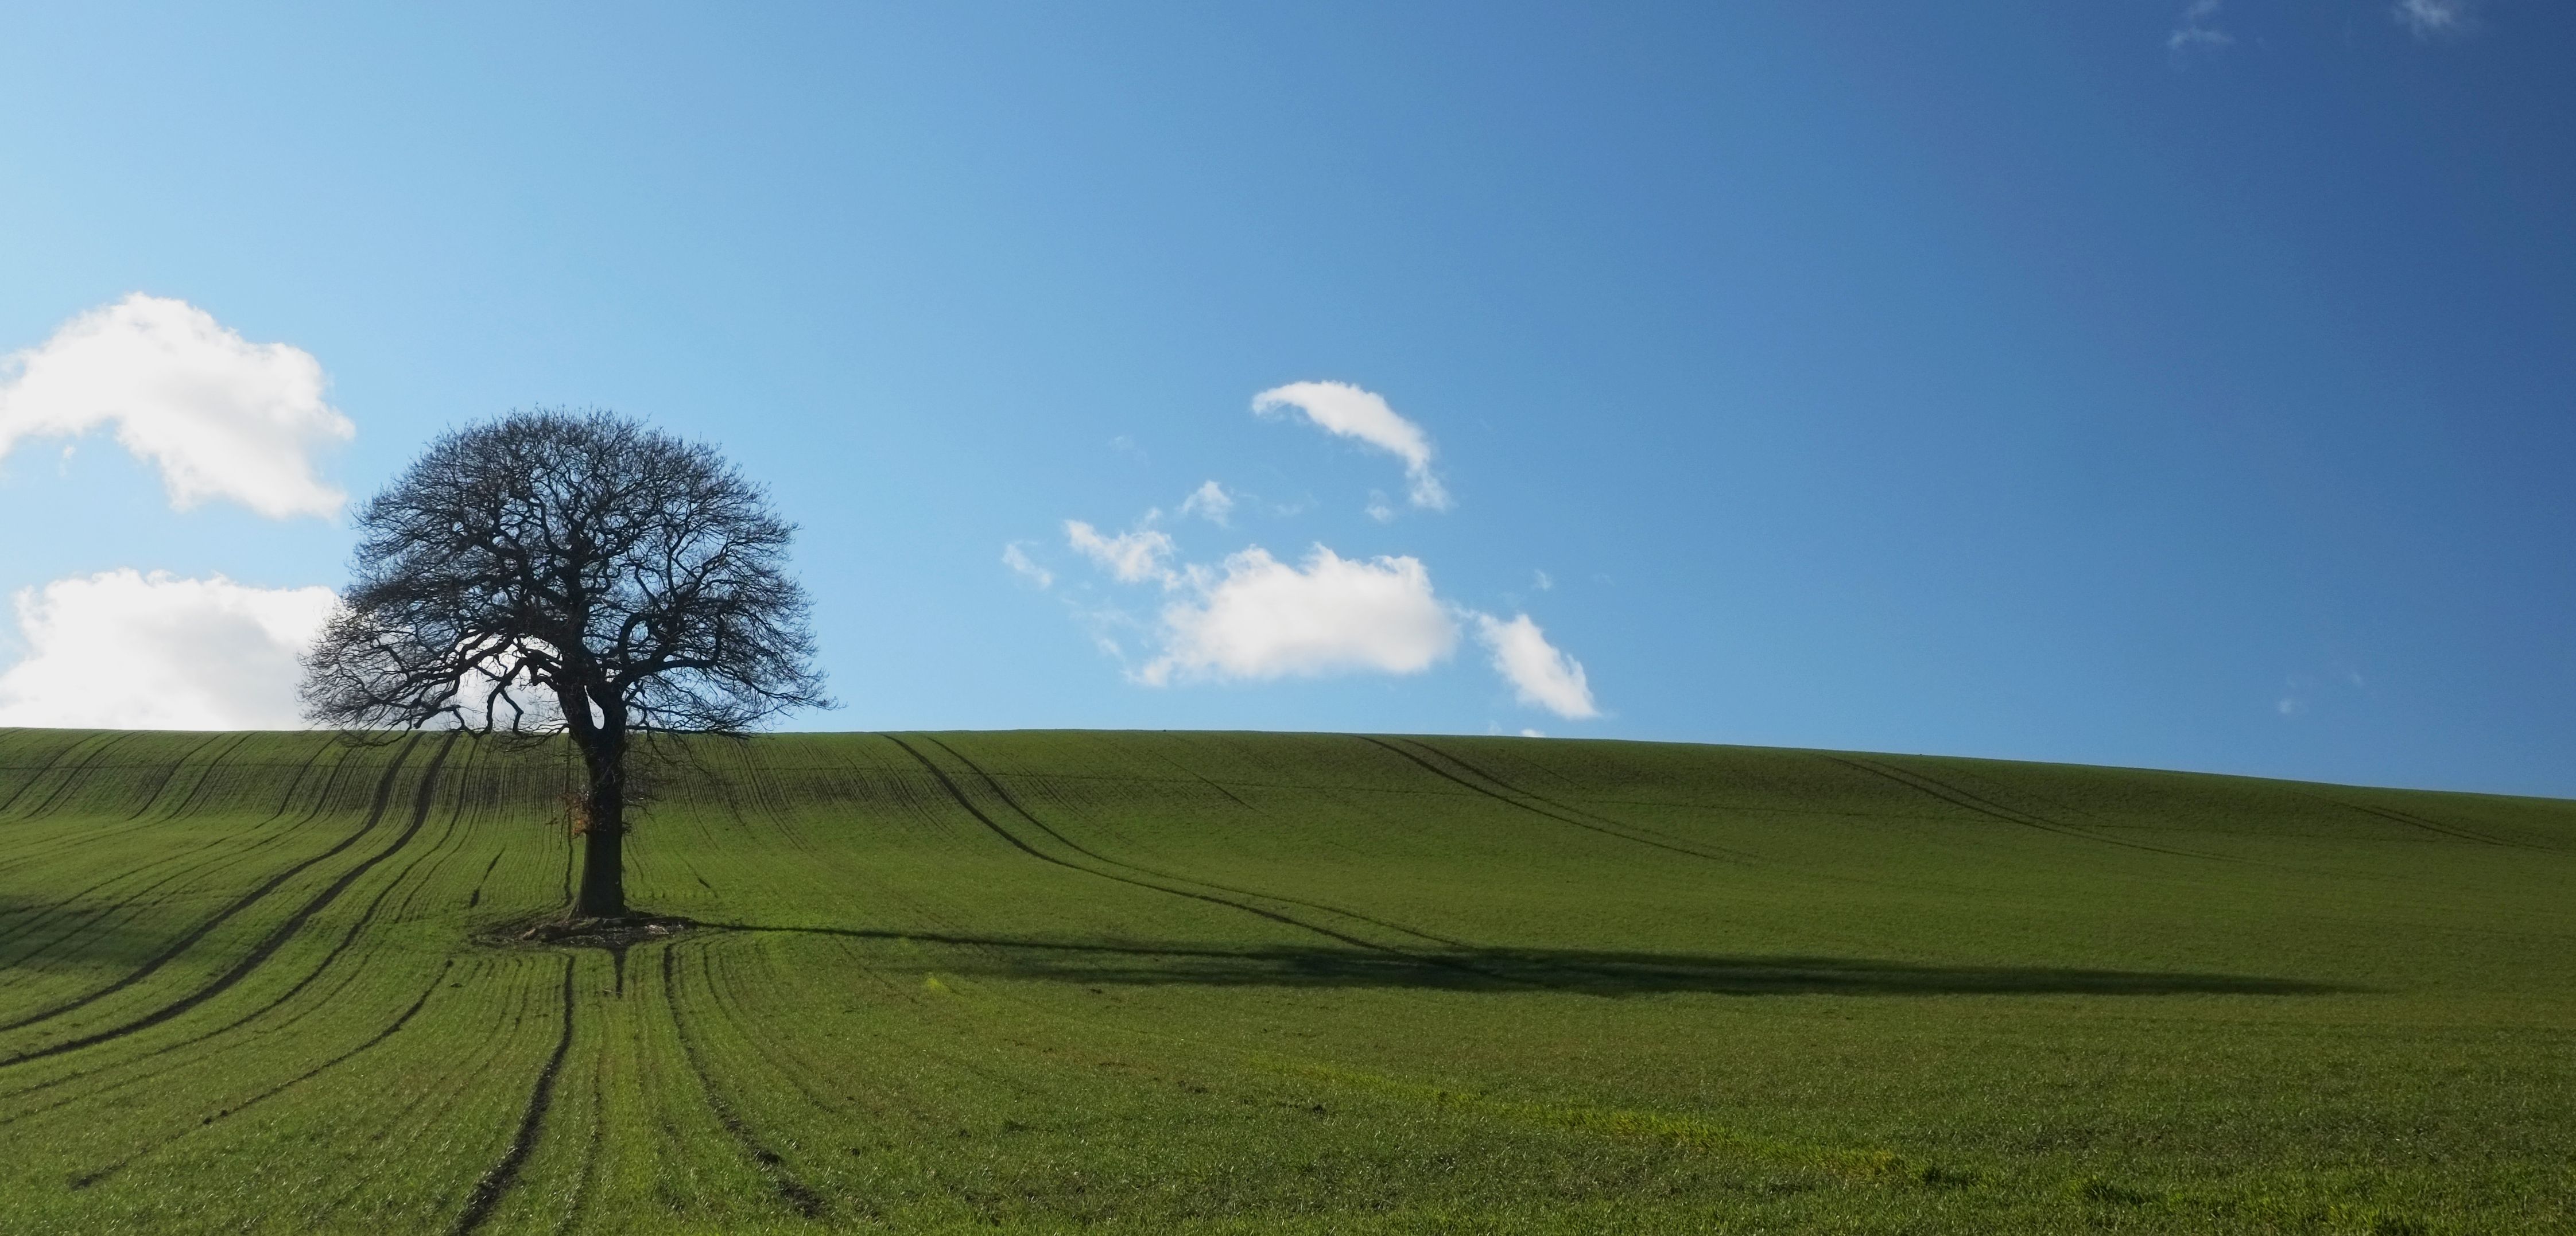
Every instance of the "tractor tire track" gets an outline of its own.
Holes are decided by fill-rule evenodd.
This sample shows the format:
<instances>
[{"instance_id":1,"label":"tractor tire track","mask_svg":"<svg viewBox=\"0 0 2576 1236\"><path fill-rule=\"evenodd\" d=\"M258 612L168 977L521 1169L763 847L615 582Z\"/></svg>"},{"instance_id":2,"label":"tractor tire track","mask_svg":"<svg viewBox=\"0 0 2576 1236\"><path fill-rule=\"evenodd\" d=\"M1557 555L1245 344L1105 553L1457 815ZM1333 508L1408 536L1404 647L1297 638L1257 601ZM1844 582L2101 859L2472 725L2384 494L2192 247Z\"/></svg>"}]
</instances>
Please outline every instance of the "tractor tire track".
<instances>
[{"instance_id":1,"label":"tractor tire track","mask_svg":"<svg viewBox=\"0 0 2576 1236\"><path fill-rule=\"evenodd\" d=\"M334 902L344 891L375 866L407 845L425 823L440 768L455 745L459 732L452 730L422 773L412 824L386 847L357 864L310 900L229 970L191 994L143 1016L111 1028L0 1060L1 1069L107 1042L168 1021L227 990L262 965L311 918ZM108 991L130 984L174 955L174 951ZM67 1007L77 1007L108 993L104 990ZM191 942L211 929L211 924L192 934ZM383 788L389 796L390 782Z\"/></svg>"},{"instance_id":2,"label":"tractor tire track","mask_svg":"<svg viewBox=\"0 0 2576 1236\"><path fill-rule=\"evenodd\" d=\"M126 819L130 821L141 819L159 799L183 767L198 754L229 737L233 739L231 747L237 747L251 736L246 732L239 735L214 735L191 747L171 762L143 800ZM212 768L214 762L210 759L208 769Z\"/></svg>"},{"instance_id":3,"label":"tractor tire track","mask_svg":"<svg viewBox=\"0 0 2576 1236\"><path fill-rule=\"evenodd\" d=\"M1647 838L1631 838L1638 840L1656 839L1661 842L1725 856L1734 860L1757 861L1753 855L1725 847L1698 842L1653 828L1614 818L1530 791L1500 777L1444 748L1419 738L1404 738L1403 742L1428 752L1511 794L1575 815L1585 817L1606 827L1626 833L1645 833Z\"/></svg>"},{"instance_id":4,"label":"tractor tire track","mask_svg":"<svg viewBox=\"0 0 2576 1236\"><path fill-rule=\"evenodd\" d=\"M2529 843L2498 838L2453 825L2448 825L2407 812L2310 795L2311 797L2388 821L2458 840L2499 847L2538 850L2545 850L2550 848Z\"/></svg>"},{"instance_id":5,"label":"tractor tire track","mask_svg":"<svg viewBox=\"0 0 2576 1236\"><path fill-rule=\"evenodd\" d=\"M75 1010L139 982L186 951L234 915L259 901L292 877L350 847L376 827L388 803L399 770L414 748L408 745L387 768L379 784L371 811L359 828L331 848L285 870L238 899L151 958L142 967L106 987L72 1001L0 1025L1 1032L36 1024Z\"/></svg>"},{"instance_id":6,"label":"tractor tire track","mask_svg":"<svg viewBox=\"0 0 2576 1236\"><path fill-rule=\"evenodd\" d=\"M1854 757L1826 755L1827 760L1882 778L1949 804L1998 821L2073 838L2142 851L2212 861L2248 861L2207 853L2173 848L2107 836L2063 825L1998 804L1920 773Z\"/></svg>"},{"instance_id":7,"label":"tractor tire track","mask_svg":"<svg viewBox=\"0 0 2576 1236\"><path fill-rule=\"evenodd\" d=\"M81 738L65 745L53 752L20 783L7 800L0 802L0 816L5 816L16 801L31 789L64 760L90 740Z\"/></svg>"},{"instance_id":8,"label":"tractor tire track","mask_svg":"<svg viewBox=\"0 0 2576 1236\"><path fill-rule=\"evenodd\" d=\"M712 1113L772 1184L782 1199L808 1221L822 1218L826 1210L823 1199L789 1171L783 1158L764 1143L723 1097L713 1081L682 1010L676 987L675 948L665 945L661 958L663 997L688 1066L697 1079Z\"/></svg>"},{"instance_id":9,"label":"tractor tire track","mask_svg":"<svg viewBox=\"0 0 2576 1236\"><path fill-rule=\"evenodd\" d=\"M37 955L79 937L83 931L142 902L154 891L177 880L200 881L285 839L288 834L281 829L249 843L231 854L207 854L218 847L250 838L251 831L235 837L217 837L194 848L108 876L64 898L38 906L28 906L21 912L32 916L14 925L10 934L22 936L53 923L67 910L77 920L43 941L31 941L13 960ZM84 917L73 909L95 892L148 873L165 864L197 860L124 894L112 904L91 909ZM12 963L0 961L0 968Z\"/></svg>"},{"instance_id":10,"label":"tractor tire track","mask_svg":"<svg viewBox=\"0 0 2576 1236\"><path fill-rule=\"evenodd\" d=\"M236 755L258 732L243 732L238 741L221 753L210 758L188 793L170 813L170 818L181 818L191 815L205 796L208 787L214 780L217 772L224 768L224 763Z\"/></svg>"},{"instance_id":11,"label":"tractor tire track","mask_svg":"<svg viewBox=\"0 0 2576 1236\"><path fill-rule=\"evenodd\" d=\"M1352 735L1362 741L1380 747L1443 779L1460 786L1478 795L1532 814L1634 844L1646 846L1711 862L1732 866L1751 861L1751 857L1714 847L1703 849L1633 835L1622 827L1616 829L1531 805L1468 780L1435 765L1415 753L1374 736Z\"/></svg>"},{"instance_id":12,"label":"tractor tire track","mask_svg":"<svg viewBox=\"0 0 2576 1236\"><path fill-rule=\"evenodd\" d=\"M160 1046L138 1057L71 1072L7 1093L4 1098L17 1099L113 1070L130 1068L178 1050L217 1039L281 1008L324 975L374 921L393 892L405 886L422 863L436 857L440 866L446 861L440 852L453 840L462 811L461 801L438 845L418 855L376 895L365 912L306 976L279 996L220 1027ZM126 1077L77 1097L0 1117L1 1128L72 1103L94 1100L108 1093L203 1063L207 1056L197 1056L175 1064ZM358 979L358 972L352 971L310 1008L305 1009L268 1028L266 1033L282 1033L324 1006ZM214 1050L219 1054L242 1044L235 1044Z\"/></svg>"},{"instance_id":13,"label":"tractor tire track","mask_svg":"<svg viewBox=\"0 0 2576 1236\"><path fill-rule=\"evenodd\" d=\"M1013 847L1041 861L1098 878L1233 909L1365 949L1420 960L1430 960L1256 906L1102 870L1062 859L1037 849L995 821L963 792L944 770L901 739L889 734L881 736L904 750L929 771L954 800L985 827ZM1119 865L1068 840L1051 828L1021 812L1024 818L1061 844L1097 862Z\"/></svg>"},{"instance_id":14,"label":"tractor tire track","mask_svg":"<svg viewBox=\"0 0 2576 1236\"><path fill-rule=\"evenodd\" d=\"M504 1155L478 1181L452 1230L455 1236L467 1236L488 1221L495 1206L516 1182L519 1173L537 1144L545 1116L551 1105L555 1084L573 1037L576 958L567 955L563 961L561 1026L556 1047L538 1077L514 1137Z\"/></svg>"},{"instance_id":15,"label":"tractor tire track","mask_svg":"<svg viewBox=\"0 0 2576 1236\"><path fill-rule=\"evenodd\" d=\"M285 1081L203 1119L199 1125L189 1127L136 1150L109 1165L74 1178L70 1186L76 1190L85 1189L127 1167L135 1161L199 1131L222 1122L318 1076L388 1041L422 1010L452 969L455 960L448 958L416 1000L395 1017L393 1021L361 1043Z\"/></svg>"},{"instance_id":16,"label":"tractor tire track","mask_svg":"<svg viewBox=\"0 0 2576 1236\"><path fill-rule=\"evenodd\" d=\"M22 819L37 819L48 815L55 804L81 780L83 775L116 745L146 731L117 731L77 765L65 773L60 781L48 795L45 801L28 812Z\"/></svg>"},{"instance_id":17,"label":"tractor tire track","mask_svg":"<svg viewBox=\"0 0 2576 1236\"><path fill-rule=\"evenodd\" d=\"M1076 844L1041 821L1004 786L999 779L941 739L924 735L924 740L941 749L981 779L1016 814L1076 851L1102 863L1162 879L1205 887L1242 896L1297 905L1362 922L1425 941L1455 947L1466 947L1464 942L1426 932L1330 904L1232 886L1199 877L1156 869L1124 860L1115 859Z\"/></svg>"}]
</instances>

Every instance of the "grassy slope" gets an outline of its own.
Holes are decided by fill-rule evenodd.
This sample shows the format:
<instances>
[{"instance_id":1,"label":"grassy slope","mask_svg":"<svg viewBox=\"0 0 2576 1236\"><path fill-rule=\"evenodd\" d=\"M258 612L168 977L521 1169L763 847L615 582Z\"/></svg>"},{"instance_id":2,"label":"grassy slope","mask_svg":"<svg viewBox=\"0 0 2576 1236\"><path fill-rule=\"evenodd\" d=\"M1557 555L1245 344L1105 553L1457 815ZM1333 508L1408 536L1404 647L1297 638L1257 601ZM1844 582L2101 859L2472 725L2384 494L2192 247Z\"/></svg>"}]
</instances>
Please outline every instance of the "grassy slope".
<instances>
[{"instance_id":1,"label":"grassy slope","mask_svg":"<svg viewBox=\"0 0 2576 1236\"><path fill-rule=\"evenodd\" d=\"M1715 1218L1756 1230L2566 1231L2576 1216L2576 804L1958 760L1553 740L1097 733L784 736L704 747L630 845L638 903L738 928L611 954L474 947L471 932L561 904L570 847L546 821L561 783L557 756L434 738L359 750L313 736L0 732L0 1230L447 1230L477 1212L486 1231L1124 1226L1133 1230L1703 1230Z\"/></svg>"}]
</instances>

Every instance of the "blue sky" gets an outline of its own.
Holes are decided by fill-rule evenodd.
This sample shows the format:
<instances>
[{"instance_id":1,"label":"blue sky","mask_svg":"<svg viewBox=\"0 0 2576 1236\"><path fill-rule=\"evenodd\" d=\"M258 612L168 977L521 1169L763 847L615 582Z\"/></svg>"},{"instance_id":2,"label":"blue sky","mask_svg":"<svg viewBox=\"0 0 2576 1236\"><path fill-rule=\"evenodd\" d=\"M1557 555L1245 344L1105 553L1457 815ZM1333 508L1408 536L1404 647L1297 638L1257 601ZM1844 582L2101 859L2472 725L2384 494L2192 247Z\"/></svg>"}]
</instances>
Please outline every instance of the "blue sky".
<instances>
[{"instance_id":1,"label":"blue sky","mask_svg":"<svg viewBox=\"0 0 2576 1236\"><path fill-rule=\"evenodd\" d=\"M343 575L351 535L322 492L372 493L436 431L522 405L606 405L718 443L793 517L839 710L800 721L821 728L1088 726L1518 732L1970 754L2576 795L2576 77L2576 10L2529 0L2217 4L992 6L684 8L50 6L11 14L0 69L0 382L0 592L0 721L251 724L275 712L292 634ZM77 322L95 332L212 324L198 342L254 378L153 386L147 348L40 367ZM1254 398L1292 383L1346 383L1422 434L1421 462ZM40 368L115 388L75 417L34 393ZM1183 505L1210 480L1233 501L1222 525ZM1301 643L1263 625L1344 623Z\"/></svg>"}]
</instances>

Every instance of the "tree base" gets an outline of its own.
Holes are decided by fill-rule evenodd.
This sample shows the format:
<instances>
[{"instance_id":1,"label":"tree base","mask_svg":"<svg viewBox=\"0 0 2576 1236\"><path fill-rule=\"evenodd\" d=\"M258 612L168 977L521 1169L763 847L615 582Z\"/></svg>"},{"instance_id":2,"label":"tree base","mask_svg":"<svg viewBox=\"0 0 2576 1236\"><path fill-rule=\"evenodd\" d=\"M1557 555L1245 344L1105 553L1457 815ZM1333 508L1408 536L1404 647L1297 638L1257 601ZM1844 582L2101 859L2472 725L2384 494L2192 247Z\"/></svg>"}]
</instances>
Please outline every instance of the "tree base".
<instances>
[{"instance_id":1,"label":"tree base","mask_svg":"<svg viewBox=\"0 0 2576 1236\"><path fill-rule=\"evenodd\" d=\"M695 921L684 917L632 913L623 916L606 918L568 918L543 921L503 934L496 942L542 945L622 949L635 945L670 939L698 926Z\"/></svg>"}]
</instances>

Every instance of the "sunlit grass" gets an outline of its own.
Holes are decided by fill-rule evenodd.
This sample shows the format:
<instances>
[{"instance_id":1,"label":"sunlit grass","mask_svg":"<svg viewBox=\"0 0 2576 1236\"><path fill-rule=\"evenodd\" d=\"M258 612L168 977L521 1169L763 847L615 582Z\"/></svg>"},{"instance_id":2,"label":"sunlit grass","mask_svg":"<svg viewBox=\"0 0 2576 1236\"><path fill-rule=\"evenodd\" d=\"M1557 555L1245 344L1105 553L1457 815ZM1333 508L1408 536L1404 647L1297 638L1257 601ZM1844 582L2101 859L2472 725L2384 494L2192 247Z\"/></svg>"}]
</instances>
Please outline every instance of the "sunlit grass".
<instances>
[{"instance_id":1,"label":"sunlit grass","mask_svg":"<svg viewBox=\"0 0 2576 1236\"><path fill-rule=\"evenodd\" d=\"M1196 1231L2563 1231L2576 1222L2576 804L1924 758L1514 739L1099 733L783 736L702 745L669 770L630 850L636 903L708 926L623 953L474 943L564 903L572 850L558 820L561 753L433 736L359 748L315 736L0 732L0 1230L25 1231L1191 1230Z\"/></svg>"}]
</instances>

